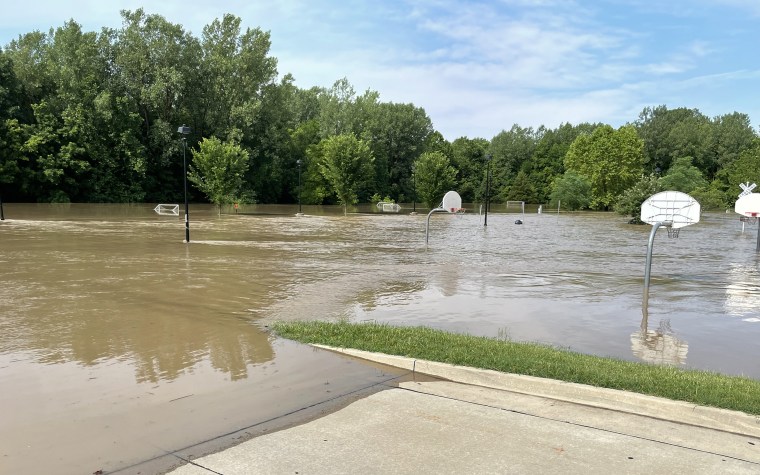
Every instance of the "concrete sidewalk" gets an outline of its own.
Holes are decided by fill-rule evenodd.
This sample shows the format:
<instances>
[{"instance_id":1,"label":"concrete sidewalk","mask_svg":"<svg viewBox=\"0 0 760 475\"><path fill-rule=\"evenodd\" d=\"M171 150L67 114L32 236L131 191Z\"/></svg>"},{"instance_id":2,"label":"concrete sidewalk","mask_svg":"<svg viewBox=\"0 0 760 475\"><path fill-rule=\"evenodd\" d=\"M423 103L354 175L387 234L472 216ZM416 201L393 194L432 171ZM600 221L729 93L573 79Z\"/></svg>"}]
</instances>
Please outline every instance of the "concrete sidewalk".
<instances>
[{"instance_id":1,"label":"concrete sidewalk","mask_svg":"<svg viewBox=\"0 0 760 475\"><path fill-rule=\"evenodd\" d=\"M376 393L311 422L257 437L218 453L199 458L171 473L176 475L241 474L294 474L423 473L448 474L478 473L605 474L615 473L648 474L696 473L701 474L760 474L760 417L619 391L357 351L330 349L353 356L439 378L399 383L397 387Z\"/></svg>"}]
</instances>

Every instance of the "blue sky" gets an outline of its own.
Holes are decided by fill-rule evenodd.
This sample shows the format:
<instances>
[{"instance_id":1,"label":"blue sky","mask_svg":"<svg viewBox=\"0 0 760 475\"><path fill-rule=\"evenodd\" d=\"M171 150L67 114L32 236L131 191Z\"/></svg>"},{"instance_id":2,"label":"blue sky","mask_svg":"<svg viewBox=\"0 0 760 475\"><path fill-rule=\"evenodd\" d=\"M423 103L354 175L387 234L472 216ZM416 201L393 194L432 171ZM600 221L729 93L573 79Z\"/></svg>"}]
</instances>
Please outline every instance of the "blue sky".
<instances>
[{"instance_id":1,"label":"blue sky","mask_svg":"<svg viewBox=\"0 0 760 475\"><path fill-rule=\"evenodd\" d=\"M160 15L200 37L203 26L229 12L241 18L245 27L258 27L271 33L271 55L278 59L278 72L293 74L299 87L328 86L345 76L358 92L377 90L383 102L410 102L425 109L436 127L449 141L461 136L490 138L513 125L555 127L564 122L604 122L616 127L635 120L645 106L692 107L711 117L737 111L749 114L754 128L760 124L760 53L760 0L498 0L478 1L438 0L278 0L274 1L192 0L151 2L126 0L37 0L27 7L11 8L4 4L0 18L0 45L5 45L22 33L61 26L72 18L88 31L121 26L120 10L141 8Z\"/></svg>"}]
</instances>

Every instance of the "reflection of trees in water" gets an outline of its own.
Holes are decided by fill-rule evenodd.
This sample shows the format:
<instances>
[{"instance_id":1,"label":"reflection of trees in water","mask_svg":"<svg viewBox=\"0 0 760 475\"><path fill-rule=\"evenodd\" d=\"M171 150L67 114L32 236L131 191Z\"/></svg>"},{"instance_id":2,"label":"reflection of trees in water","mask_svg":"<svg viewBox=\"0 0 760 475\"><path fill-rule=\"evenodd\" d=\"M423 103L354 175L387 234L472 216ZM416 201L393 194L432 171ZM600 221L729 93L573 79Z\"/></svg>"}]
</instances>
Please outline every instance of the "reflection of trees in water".
<instances>
[{"instance_id":1,"label":"reflection of trees in water","mask_svg":"<svg viewBox=\"0 0 760 475\"><path fill-rule=\"evenodd\" d=\"M157 382L161 380L172 380L207 359L214 369L229 374L232 380L246 379L248 365L261 364L274 358L268 335L260 331L248 321L232 316L216 316L211 312L199 312L199 308L178 308L169 314L145 304L142 315L137 308L129 312L104 311L97 315L90 311L88 316L78 315L75 319L70 313L76 313L76 307L63 312L48 311L46 317L33 320L27 333L35 340L28 346L36 349L41 363L61 363L73 360L90 367L113 359L135 365L135 375L138 382ZM21 319L22 325L28 323L30 318ZM183 317L181 311L189 312Z\"/></svg>"},{"instance_id":2,"label":"reflection of trees in water","mask_svg":"<svg viewBox=\"0 0 760 475\"><path fill-rule=\"evenodd\" d=\"M688 344L674 336L668 320L661 320L657 330L649 330L647 327L647 319L645 315L641 329L631 335L631 345L634 356L644 361L651 363L673 365L680 365L685 364L688 350Z\"/></svg>"}]
</instances>

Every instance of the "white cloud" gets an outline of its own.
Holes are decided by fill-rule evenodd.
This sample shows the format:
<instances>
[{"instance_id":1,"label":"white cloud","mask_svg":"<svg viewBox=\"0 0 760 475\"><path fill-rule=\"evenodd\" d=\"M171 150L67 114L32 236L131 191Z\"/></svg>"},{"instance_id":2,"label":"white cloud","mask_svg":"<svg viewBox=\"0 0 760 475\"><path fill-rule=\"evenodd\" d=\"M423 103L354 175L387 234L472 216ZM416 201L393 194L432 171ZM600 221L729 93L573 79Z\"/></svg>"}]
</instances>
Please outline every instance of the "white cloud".
<instances>
[{"instance_id":1,"label":"white cloud","mask_svg":"<svg viewBox=\"0 0 760 475\"><path fill-rule=\"evenodd\" d=\"M557 125L562 122L600 121L618 125L634 119L644 106L675 103L696 108L708 103L717 109L721 99L728 105L746 103L746 113L760 112L758 101L734 87L752 82L742 76L747 58L753 58L757 35L751 23L737 24L748 13L760 12L760 2L736 0L675 0L665 3L638 0L501 0L497 1L429 0L348 0L339 4L324 0L283 0L276 2L240 2L229 0L210 2L166 0L146 8L146 13L157 13L199 36L203 26L227 12L241 17L244 27L258 27L271 33L271 55L277 58L279 74L292 73L300 87L330 86L339 78L347 77L357 91L376 90L384 101L409 102L426 109L436 127L449 139L464 135L488 138L517 122L522 126ZM51 2L40 0L39 8L8 10L0 20L0 34L58 26L72 16L89 31L122 24L117 10L140 8L137 0ZM715 11L733 15L730 29L710 30ZM732 62L734 53L744 61Z\"/></svg>"}]
</instances>

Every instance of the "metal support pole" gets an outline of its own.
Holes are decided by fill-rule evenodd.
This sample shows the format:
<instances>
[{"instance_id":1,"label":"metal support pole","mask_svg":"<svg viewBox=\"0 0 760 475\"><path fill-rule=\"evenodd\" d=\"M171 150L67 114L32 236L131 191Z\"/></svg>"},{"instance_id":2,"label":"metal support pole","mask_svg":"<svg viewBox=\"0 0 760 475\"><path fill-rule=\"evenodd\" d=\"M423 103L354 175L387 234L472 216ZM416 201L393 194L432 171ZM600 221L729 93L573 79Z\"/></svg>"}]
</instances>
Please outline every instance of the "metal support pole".
<instances>
[{"instance_id":1,"label":"metal support pole","mask_svg":"<svg viewBox=\"0 0 760 475\"><path fill-rule=\"evenodd\" d=\"M2 200L2 196L0 193L0 220L4 220L3 204ZM760 230L760 227L759 228Z\"/></svg>"},{"instance_id":2,"label":"metal support pole","mask_svg":"<svg viewBox=\"0 0 760 475\"><path fill-rule=\"evenodd\" d=\"M427 247L429 235L429 226L430 218L433 213L440 212L446 212L448 211L443 208L435 208L429 212L427 216L426 227L425 243Z\"/></svg>"},{"instance_id":3,"label":"metal support pole","mask_svg":"<svg viewBox=\"0 0 760 475\"><path fill-rule=\"evenodd\" d=\"M185 242L188 243L190 242L189 211L189 206L187 188L187 176L186 153L186 137L183 137L183 153L184 187L185 225Z\"/></svg>"},{"instance_id":4,"label":"metal support pole","mask_svg":"<svg viewBox=\"0 0 760 475\"><path fill-rule=\"evenodd\" d=\"M757 225L758 229L757 236L756 248L756 252L760 252L760 220L759 218Z\"/></svg>"},{"instance_id":5,"label":"metal support pole","mask_svg":"<svg viewBox=\"0 0 760 475\"><path fill-rule=\"evenodd\" d=\"M654 240L657 230L662 226L671 226L673 222L658 222L654 223L649 237L646 261L644 283L644 288L642 304L643 308L646 309L648 305L649 286L650 282L651 266L653 247Z\"/></svg>"}]
</instances>

